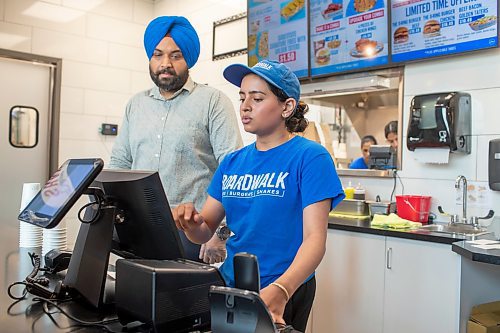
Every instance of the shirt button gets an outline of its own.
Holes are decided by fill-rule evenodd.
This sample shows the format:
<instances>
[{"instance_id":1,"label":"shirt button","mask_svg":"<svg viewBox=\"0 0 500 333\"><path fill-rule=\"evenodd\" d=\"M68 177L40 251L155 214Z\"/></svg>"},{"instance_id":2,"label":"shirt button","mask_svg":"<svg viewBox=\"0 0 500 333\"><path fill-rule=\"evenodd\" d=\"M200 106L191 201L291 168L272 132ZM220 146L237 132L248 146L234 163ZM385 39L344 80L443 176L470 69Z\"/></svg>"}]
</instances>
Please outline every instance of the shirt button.
<instances>
[{"instance_id":1,"label":"shirt button","mask_svg":"<svg viewBox=\"0 0 500 333\"><path fill-rule=\"evenodd\" d=\"M161 119L162 121L165 120L165 117L162 117Z\"/></svg>"},{"instance_id":2,"label":"shirt button","mask_svg":"<svg viewBox=\"0 0 500 333\"><path fill-rule=\"evenodd\" d=\"M158 159L159 155L160 154L155 154L155 158L156 156Z\"/></svg>"},{"instance_id":3,"label":"shirt button","mask_svg":"<svg viewBox=\"0 0 500 333\"><path fill-rule=\"evenodd\" d=\"M156 136L160 139L161 137L161 135Z\"/></svg>"}]
</instances>

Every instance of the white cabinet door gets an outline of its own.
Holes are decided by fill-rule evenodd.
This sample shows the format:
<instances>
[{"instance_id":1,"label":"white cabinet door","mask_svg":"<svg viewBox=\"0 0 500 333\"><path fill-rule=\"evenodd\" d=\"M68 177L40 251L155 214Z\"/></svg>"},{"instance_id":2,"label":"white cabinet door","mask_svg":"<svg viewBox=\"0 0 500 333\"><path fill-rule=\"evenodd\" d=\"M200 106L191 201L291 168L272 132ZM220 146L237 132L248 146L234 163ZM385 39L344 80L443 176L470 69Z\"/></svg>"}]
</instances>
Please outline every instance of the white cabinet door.
<instances>
[{"instance_id":1,"label":"white cabinet door","mask_svg":"<svg viewBox=\"0 0 500 333\"><path fill-rule=\"evenodd\" d=\"M381 236L337 230L328 230L327 250L322 262L316 271L317 287L313 310L311 329L313 333L382 333L385 256L385 237Z\"/></svg>"},{"instance_id":2,"label":"white cabinet door","mask_svg":"<svg viewBox=\"0 0 500 333\"><path fill-rule=\"evenodd\" d=\"M388 260L386 264L385 281L384 320L384 333L419 333L426 332L455 333L459 331L460 269L460 256L451 251L451 245L386 237L386 248Z\"/></svg>"}]
</instances>

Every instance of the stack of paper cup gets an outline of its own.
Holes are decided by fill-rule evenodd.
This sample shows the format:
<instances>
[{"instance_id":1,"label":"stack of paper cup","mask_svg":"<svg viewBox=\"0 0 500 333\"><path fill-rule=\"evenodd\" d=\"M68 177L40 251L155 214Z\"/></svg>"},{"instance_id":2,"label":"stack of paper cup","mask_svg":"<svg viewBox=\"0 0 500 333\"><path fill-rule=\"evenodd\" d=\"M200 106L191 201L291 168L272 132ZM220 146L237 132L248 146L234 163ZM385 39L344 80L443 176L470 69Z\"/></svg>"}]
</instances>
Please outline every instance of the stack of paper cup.
<instances>
[{"instance_id":1,"label":"stack of paper cup","mask_svg":"<svg viewBox=\"0 0 500 333\"><path fill-rule=\"evenodd\" d=\"M22 248L36 248L42 246L42 228L32 224L21 221L20 221L19 246ZM26 207L33 198L40 190L40 183L24 183L23 186L20 210L21 211Z\"/></svg>"},{"instance_id":2,"label":"stack of paper cup","mask_svg":"<svg viewBox=\"0 0 500 333\"><path fill-rule=\"evenodd\" d=\"M44 255L51 250L56 249L62 250L66 249L67 237L67 232L66 223L63 219L57 226L52 229L43 229L43 236L42 255Z\"/></svg>"}]
</instances>

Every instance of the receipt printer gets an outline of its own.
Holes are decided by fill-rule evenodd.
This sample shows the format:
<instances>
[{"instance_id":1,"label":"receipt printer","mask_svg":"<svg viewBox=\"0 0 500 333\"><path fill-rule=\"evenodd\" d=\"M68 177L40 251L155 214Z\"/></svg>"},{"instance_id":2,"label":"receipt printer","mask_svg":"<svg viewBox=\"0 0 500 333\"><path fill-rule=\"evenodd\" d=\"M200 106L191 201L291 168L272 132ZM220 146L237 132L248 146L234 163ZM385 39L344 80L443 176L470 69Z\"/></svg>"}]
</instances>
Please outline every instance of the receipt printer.
<instances>
[{"instance_id":1,"label":"receipt printer","mask_svg":"<svg viewBox=\"0 0 500 333\"><path fill-rule=\"evenodd\" d=\"M369 151L369 161L368 165L370 169L397 169L397 157L395 149L389 145L371 145Z\"/></svg>"},{"instance_id":2,"label":"receipt printer","mask_svg":"<svg viewBox=\"0 0 500 333\"><path fill-rule=\"evenodd\" d=\"M471 95L461 92L448 92L446 93L440 93L415 96L411 101L410 112L407 135L407 146L409 150L413 151L417 148L422 147L428 148L439 147L449 147L450 152L457 152L470 154L471 150Z\"/></svg>"},{"instance_id":3,"label":"receipt printer","mask_svg":"<svg viewBox=\"0 0 500 333\"><path fill-rule=\"evenodd\" d=\"M210 315L209 290L211 286L224 286L224 282L217 268L183 259L168 260L119 259L116 265L116 288L115 295L118 318L123 325L135 321L139 321L149 325L154 332L188 332L206 329L210 327Z\"/></svg>"}]
</instances>

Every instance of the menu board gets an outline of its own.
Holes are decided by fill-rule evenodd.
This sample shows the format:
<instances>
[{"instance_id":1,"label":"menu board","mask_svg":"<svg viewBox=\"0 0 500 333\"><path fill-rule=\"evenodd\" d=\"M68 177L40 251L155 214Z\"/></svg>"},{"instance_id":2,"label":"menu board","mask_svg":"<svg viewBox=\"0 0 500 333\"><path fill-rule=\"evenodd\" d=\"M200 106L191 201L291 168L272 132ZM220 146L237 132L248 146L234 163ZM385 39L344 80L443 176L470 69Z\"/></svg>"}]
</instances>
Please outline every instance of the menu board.
<instances>
[{"instance_id":1,"label":"menu board","mask_svg":"<svg viewBox=\"0 0 500 333\"><path fill-rule=\"evenodd\" d=\"M392 16L391 24L392 48L392 62L410 61L419 59L463 52L498 46L498 26L497 22L498 6L497 0L393 0L391 4Z\"/></svg>"},{"instance_id":2,"label":"menu board","mask_svg":"<svg viewBox=\"0 0 500 333\"><path fill-rule=\"evenodd\" d=\"M306 0L289 0L285 1L271 0L249 0L247 17L248 25L248 60L249 66L252 66L261 60L265 59L278 61L285 64L290 67L299 78L308 77L308 64L307 5Z\"/></svg>"},{"instance_id":3,"label":"menu board","mask_svg":"<svg viewBox=\"0 0 500 333\"><path fill-rule=\"evenodd\" d=\"M310 0L310 38L311 76L331 74L384 65L388 64L388 24L387 7L384 0Z\"/></svg>"}]
</instances>

